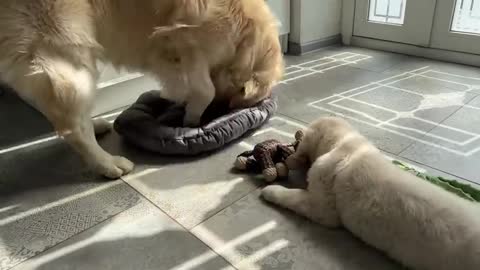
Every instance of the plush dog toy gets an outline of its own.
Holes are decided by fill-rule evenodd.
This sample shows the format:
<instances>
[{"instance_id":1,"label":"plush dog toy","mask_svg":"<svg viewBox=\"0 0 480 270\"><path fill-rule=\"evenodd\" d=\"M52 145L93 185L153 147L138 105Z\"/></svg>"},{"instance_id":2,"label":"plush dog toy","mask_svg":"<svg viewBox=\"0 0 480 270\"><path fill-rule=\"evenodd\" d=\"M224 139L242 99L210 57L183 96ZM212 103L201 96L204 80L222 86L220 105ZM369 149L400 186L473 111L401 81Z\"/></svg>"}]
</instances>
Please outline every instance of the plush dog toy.
<instances>
[{"instance_id":1,"label":"plush dog toy","mask_svg":"<svg viewBox=\"0 0 480 270\"><path fill-rule=\"evenodd\" d=\"M268 140L258 144L252 150L244 152L237 156L234 166L236 169L256 173L262 173L267 182L273 182L279 177L284 177L288 176L288 169L284 162L290 155L294 153L299 143L303 136L303 131L297 131L295 135L296 142L289 144L283 144L276 140Z\"/></svg>"}]
</instances>

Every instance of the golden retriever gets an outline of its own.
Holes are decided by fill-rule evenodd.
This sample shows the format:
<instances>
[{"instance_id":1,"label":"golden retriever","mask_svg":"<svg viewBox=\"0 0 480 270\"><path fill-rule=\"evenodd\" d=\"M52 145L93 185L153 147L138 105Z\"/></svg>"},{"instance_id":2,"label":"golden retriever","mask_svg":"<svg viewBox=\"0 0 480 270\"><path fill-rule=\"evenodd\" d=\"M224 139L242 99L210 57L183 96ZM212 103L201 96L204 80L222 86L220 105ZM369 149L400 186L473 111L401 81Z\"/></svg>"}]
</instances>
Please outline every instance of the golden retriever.
<instances>
[{"instance_id":1,"label":"golden retriever","mask_svg":"<svg viewBox=\"0 0 480 270\"><path fill-rule=\"evenodd\" d=\"M95 133L104 132L111 127L106 121L97 119L92 121L90 115L98 75L96 64L98 60L111 63L115 66L156 76L164 86L165 97L186 104L185 125L196 125L205 109L214 98L228 100L233 108L252 105L268 95L273 85L282 77L283 63L275 18L264 1L252 0L38 0L1 0L0 5L0 79L14 88L18 95L35 107L52 123L57 133L62 137L89 163L100 173L109 178L117 178L133 169L133 163L122 157L114 157L104 151L97 143Z\"/></svg>"},{"instance_id":2,"label":"golden retriever","mask_svg":"<svg viewBox=\"0 0 480 270\"><path fill-rule=\"evenodd\" d=\"M341 118L325 117L311 124L306 131L296 153L287 159L287 166L292 169L302 168L311 164L307 177L308 189L287 189L278 185L266 187L262 192L263 197L268 201L290 209L323 225L333 228L342 225L367 243L378 249L412 269L423 270L451 270L455 269L474 270L480 268L480 205L461 198L396 167L376 148Z\"/></svg>"}]
</instances>

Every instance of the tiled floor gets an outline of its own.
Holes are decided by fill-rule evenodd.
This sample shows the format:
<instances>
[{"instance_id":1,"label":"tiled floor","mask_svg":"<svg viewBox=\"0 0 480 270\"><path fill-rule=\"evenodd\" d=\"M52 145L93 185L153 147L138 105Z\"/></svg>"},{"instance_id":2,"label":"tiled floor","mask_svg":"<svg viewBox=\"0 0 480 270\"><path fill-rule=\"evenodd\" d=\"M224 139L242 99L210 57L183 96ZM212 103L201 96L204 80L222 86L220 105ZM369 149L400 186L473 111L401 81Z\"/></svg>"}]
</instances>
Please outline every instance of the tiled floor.
<instances>
[{"instance_id":1,"label":"tiled floor","mask_svg":"<svg viewBox=\"0 0 480 270\"><path fill-rule=\"evenodd\" d=\"M205 158L165 158L130 148L114 133L102 138L101 143L110 152L127 156L138 164L134 172L118 181L106 182L85 169L77 157L61 141L51 140L0 155L0 269L163 269L346 269L403 269L396 264L341 230L327 230L287 211L270 206L259 199L259 188L265 183L255 177L233 173L230 167L236 155L257 142L271 137L290 142L293 133L321 115L337 114L347 118L388 155L414 164L434 173L479 183L480 141L480 69L365 49L334 47L300 57L287 56L288 69L284 81L278 87L280 107L276 116L256 134ZM20 125L0 134L0 145L10 144L13 138L29 138L24 132L33 128ZM34 128L40 134L50 128L44 121ZM302 184L302 175L294 174L290 184ZM1 125L11 122L7 114L0 114ZM15 98L4 93L2 100Z\"/></svg>"}]
</instances>

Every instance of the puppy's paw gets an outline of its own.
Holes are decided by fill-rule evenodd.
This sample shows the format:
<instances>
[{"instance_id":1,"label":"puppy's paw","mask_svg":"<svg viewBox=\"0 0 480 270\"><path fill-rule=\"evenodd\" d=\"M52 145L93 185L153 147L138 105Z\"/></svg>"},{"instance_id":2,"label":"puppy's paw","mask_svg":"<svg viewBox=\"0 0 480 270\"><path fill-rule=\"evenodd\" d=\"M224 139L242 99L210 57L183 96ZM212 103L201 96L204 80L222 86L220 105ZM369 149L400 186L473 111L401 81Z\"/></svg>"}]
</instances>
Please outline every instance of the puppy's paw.
<instances>
[{"instance_id":1,"label":"puppy's paw","mask_svg":"<svg viewBox=\"0 0 480 270\"><path fill-rule=\"evenodd\" d=\"M275 166L277 171L278 177L287 177L289 173L289 170L285 163L276 163Z\"/></svg>"},{"instance_id":2,"label":"puppy's paw","mask_svg":"<svg viewBox=\"0 0 480 270\"><path fill-rule=\"evenodd\" d=\"M285 163L287 166L289 170L295 170L302 169L307 167L307 161L305 157L295 154L293 154L286 159Z\"/></svg>"},{"instance_id":3,"label":"puppy's paw","mask_svg":"<svg viewBox=\"0 0 480 270\"><path fill-rule=\"evenodd\" d=\"M271 185L262 189L261 193L261 197L267 201L274 203L278 202L280 195L281 192L285 189L283 186L277 185Z\"/></svg>"},{"instance_id":4,"label":"puppy's paw","mask_svg":"<svg viewBox=\"0 0 480 270\"><path fill-rule=\"evenodd\" d=\"M108 159L104 161L96 168L98 172L107 178L112 179L117 179L124 175L125 175L132 171L134 167L134 164L129 160L123 157L119 156L113 156Z\"/></svg>"}]
</instances>

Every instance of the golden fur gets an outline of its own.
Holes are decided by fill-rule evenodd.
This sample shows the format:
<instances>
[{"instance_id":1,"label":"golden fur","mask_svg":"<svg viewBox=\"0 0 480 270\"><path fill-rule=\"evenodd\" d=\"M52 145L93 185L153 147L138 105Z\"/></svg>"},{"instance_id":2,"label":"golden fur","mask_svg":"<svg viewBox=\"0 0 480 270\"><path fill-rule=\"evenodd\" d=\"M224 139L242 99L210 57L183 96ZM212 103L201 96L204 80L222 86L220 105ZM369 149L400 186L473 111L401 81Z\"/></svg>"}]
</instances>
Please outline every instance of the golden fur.
<instances>
[{"instance_id":1,"label":"golden fur","mask_svg":"<svg viewBox=\"0 0 480 270\"><path fill-rule=\"evenodd\" d=\"M132 170L134 164L122 157L113 157L99 147L93 132L105 131L108 127L106 121L89 119L98 73L96 69L97 60L111 63L115 66L154 75L164 84L165 97L186 104L185 124L193 125L198 124L201 114L214 98L229 101L232 107L250 106L269 95L272 87L283 75L283 61L274 18L264 1L252 0L148 0L140 1L118 0L1 0L0 8L0 79L13 87L20 96L35 107L49 119L57 131L99 172L108 177L115 178Z\"/></svg>"},{"instance_id":2,"label":"golden fur","mask_svg":"<svg viewBox=\"0 0 480 270\"><path fill-rule=\"evenodd\" d=\"M364 137L356 131L343 119L332 117L322 117L307 128L295 154L291 155L286 162L289 169L296 169L310 166L307 179L308 189L289 189L279 186L268 186L262 192L263 197L267 200L292 210L325 226L333 228L343 226L367 243L377 248L411 269L426 270L451 270L456 269L471 270L480 269L480 205L459 197L398 168Z\"/></svg>"}]
</instances>

